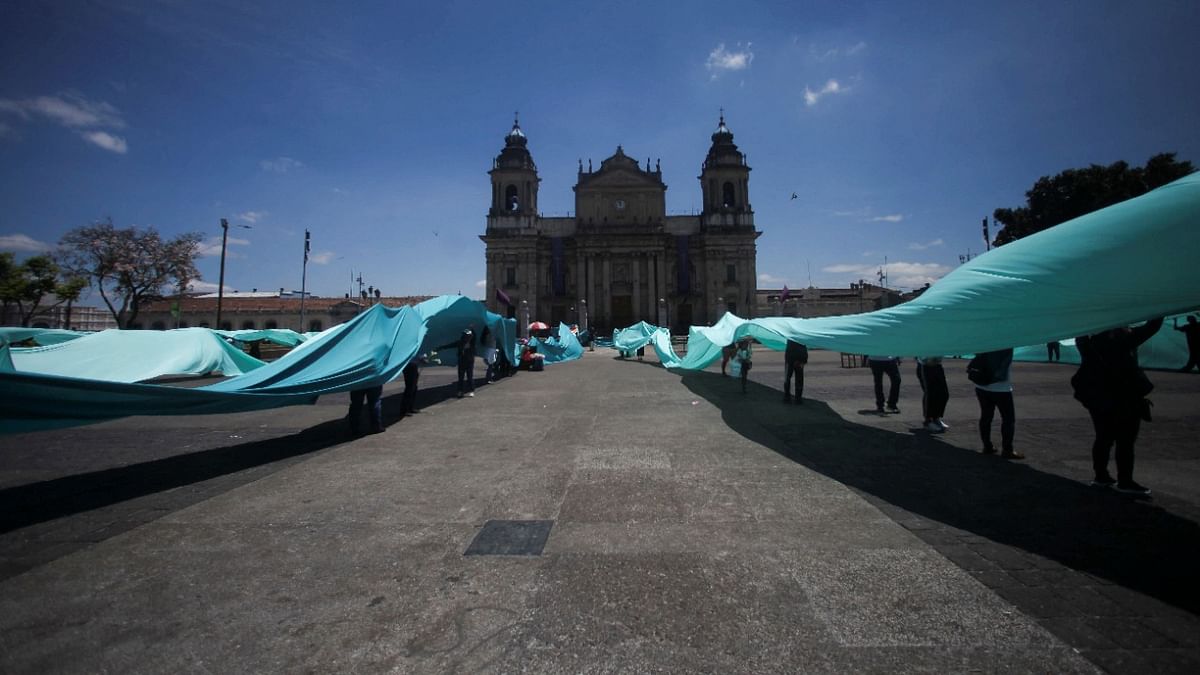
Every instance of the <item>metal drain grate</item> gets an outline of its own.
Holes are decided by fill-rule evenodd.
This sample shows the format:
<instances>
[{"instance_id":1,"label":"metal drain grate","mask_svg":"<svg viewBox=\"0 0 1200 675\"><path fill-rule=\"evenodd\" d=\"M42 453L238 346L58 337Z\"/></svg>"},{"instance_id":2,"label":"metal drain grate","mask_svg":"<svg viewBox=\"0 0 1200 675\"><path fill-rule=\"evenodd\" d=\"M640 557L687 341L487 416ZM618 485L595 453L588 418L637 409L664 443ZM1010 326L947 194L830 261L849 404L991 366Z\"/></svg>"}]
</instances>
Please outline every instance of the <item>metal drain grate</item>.
<instances>
[{"instance_id":1,"label":"metal drain grate","mask_svg":"<svg viewBox=\"0 0 1200 675\"><path fill-rule=\"evenodd\" d=\"M555 521L550 520L489 520L484 525L463 555L491 555L540 556Z\"/></svg>"}]
</instances>

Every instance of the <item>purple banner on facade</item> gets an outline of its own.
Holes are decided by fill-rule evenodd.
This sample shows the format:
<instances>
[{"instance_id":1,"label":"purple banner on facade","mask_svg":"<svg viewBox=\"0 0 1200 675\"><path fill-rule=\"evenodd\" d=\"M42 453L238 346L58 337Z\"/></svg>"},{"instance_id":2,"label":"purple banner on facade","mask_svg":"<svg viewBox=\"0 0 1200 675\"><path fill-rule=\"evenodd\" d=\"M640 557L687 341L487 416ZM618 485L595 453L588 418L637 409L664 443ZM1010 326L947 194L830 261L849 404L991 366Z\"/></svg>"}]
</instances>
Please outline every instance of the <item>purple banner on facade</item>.
<instances>
[{"instance_id":1,"label":"purple banner on facade","mask_svg":"<svg viewBox=\"0 0 1200 675\"><path fill-rule=\"evenodd\" d=\"M689 248L689 237L685 235L676 236L677 244L677 292L679 295L690 293L690 271Z\"/></svg>"}]
</instances>

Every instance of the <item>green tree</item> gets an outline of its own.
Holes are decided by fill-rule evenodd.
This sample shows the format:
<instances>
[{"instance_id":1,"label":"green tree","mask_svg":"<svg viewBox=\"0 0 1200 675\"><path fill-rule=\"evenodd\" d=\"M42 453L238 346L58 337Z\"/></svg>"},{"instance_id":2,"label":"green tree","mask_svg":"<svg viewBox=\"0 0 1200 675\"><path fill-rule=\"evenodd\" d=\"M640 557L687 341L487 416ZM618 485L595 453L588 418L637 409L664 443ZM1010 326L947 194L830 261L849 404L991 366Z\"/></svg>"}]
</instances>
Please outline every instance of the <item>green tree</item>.
<instances>
[{"instance_id":1,"label":"green tree","mask_svg":"<svg viewBox=\"0 0 1200 675\"><path fill-rule=\"evenodd\" d=\"M109 220L71 230L61 238L58 259L71 275L85 279L98 291L120 328L126 328L133 323L144 303L162 298L164 289L184 288L192 281L200 278L195 262L199 252L202 235L193 231L167 241L152 227L142 230L135 227L117 228Z\"/></svg>"},{"instance_id":2,"label":"green tree","mask_svg":"<svg viewBox=\"0 0 1200 675\"><path fill-rule=\"evenodd\" d=\"M3 306L3 313L7 315L11 306L16 305L21 325L27 327L37 312L77 300L82 290L86 285L86 280L72 277L62 278L60 266L48 255L33 256L18 264L12 253L0 253L0 302ZM54 299L52 303L43 305L48 296Z\"/></svg>"},{"instance_id":3,"label":"green tree","mask_svg":"<svg viewBox=\"0 0 1200 675\"><path fill-rule=\"evenodd\" d=\"M1042 176L1026 194L1027 204L1013 209L1000 207L994 211L994 218L1004 226L997 234L994 242L997 246L1008 243L1094 211L1140 195L1192 173L1195 169L1190 161L1177 161L1174 153L1161 153L1150 158L1144 167L1130 167L1124 160L1105 166L1094 164L1084 169L1069 169L1052 177Z\"/></svg>"}]
</instances>

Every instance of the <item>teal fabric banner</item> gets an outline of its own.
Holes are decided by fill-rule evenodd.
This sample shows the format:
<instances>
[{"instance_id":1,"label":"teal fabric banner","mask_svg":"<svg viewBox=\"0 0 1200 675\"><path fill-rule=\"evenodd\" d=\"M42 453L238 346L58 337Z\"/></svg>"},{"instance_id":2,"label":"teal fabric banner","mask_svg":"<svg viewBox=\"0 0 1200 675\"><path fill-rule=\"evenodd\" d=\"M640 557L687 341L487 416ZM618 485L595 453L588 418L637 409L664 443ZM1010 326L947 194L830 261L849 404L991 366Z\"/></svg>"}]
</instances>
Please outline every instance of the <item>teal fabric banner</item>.
<instances>
[{"instance_id":1,"label":"teal fabric banner","mask_svg":"<svg viewBox=\"0 0 1200 675\"><path fill-rule=\"evenodd\" d=\"M656 346L661 361L669 367L700 370L719 358L721 348L748 334L773 349L783 349L788 339L816 348L858 354L926 355L975 353L1070 338L1158 317L1186 312L1200 307L1200 287L1191 276L1200 254L1200 173L1196 173L1141 196L1097 211L980 255L947 275L919 297L900 306L857 315L800 319L776 317L746 320L727 314L713 327L691 327L685 358Z\"/></svg>"},{"instance_id":2,"label":"teal fabric banner","mask_svg":"<svg viewBox=\"0 0 1200 675\"><path fill-rule=\"evenodd\" d=\"M0 373L0 433L67 426L132 415L211 414L265 409L314 402L318 396L379 385L396 378L411 358L434 345L449 343L469 325L481 326L489 320L498 328L498 343L515 355L515 321L488 314L481 304L461 296L443 296L412 307L390 308L378 304L346 323L332 328L307 341L279 359L247 373L203 388L187 388L93 380L24 372ZM130 334L160 334L173 331L124 331ZM225 344L209 331L210 338Z\"/></svg>"},{"instance_id":3,"label":"teal fabric banner","mask_svg":"<svg viewBox=\"0 0 1200 675\"><path fill-rule=\"evenodd\" d=\"M576 336L565 323L560 323L554 336L543 340L529 338L529 344L537 348L538 353L544 355L543 365L549 365L582 358L583 348Z\"/></svg>"},{"instance_id":4,"label":"teal fabric banner","mask_svg":"<svg viewBox=\"0 0 1200 675\"><path fill-rule=\"evenodd\" d=\"M112 329L90 334L62 343L43 347L11 349L14 367L19 372L119 382L139 382L165 375L200 375L216 372L231 375L246 373L262 366L263 362L235 347L208 328L188 328L164 331Z\"/></svg>"},{"instance_id":5,"label":"teal fabric banner","mask_svg":"<svg viewBox=\"0 0 1200 675\"><path fill-rule=\"evenodd\" d=\"M613 331L612 347L625 352L633 351L652 342L656 333L668 330L643 321L624 329ZM669 335L667 341L669 345Z\"/></svg>"},{"instance_id":6,"label":"teal fabric banner","mask_svg":"<svg viewBox=\"0 0 1200 675\"><path fill-rule=\"evenodd\" d=\"M293 347L308 339L307 334L301 334L289 329L272 329L227 331L214 329L213 332L220 336L246 343L257 341L263 341L283 346Z\"/></svg>"},{"instance_id":7,"label":"teal fabric banner","mask_svg":"<svg viewBox=\"0 0 1200 675\"><path fill-rule=\"evenodd\" d=\"M59 329L29 328L19 327L0 327L0 339L6 340L10 343L15 344L31 339L41 346L49 346L76 339L89 334L87 332Z\"/></svg>"}]
</instances>

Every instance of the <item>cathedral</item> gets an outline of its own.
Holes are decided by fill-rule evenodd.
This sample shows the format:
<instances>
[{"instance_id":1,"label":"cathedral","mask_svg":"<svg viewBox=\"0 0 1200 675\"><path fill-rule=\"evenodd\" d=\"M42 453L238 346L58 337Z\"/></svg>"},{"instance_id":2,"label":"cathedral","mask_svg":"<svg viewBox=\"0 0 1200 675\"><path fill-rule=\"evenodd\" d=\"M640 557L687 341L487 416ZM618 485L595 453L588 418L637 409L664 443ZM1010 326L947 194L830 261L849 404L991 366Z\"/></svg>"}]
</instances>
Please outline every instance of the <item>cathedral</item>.
<instances>
[{"instance_id":1,"label":"cathedral","mask_svg":"<svg viewBox=\"0 0 1200 675\"><path fill-rule=\"evenodd\" d=\"M490 310L527 322L532 321L577 323L601 336L641 321L670 328L673 333L686 333L689 326L711 324L727 311L745 318L754 317L756 301L756 231L748 190L750 169L722 115L698 176L704 201L700 215L667 216L666 191L660 164L642 166L620 147L594 171L590 159L586 170L580 160L575 192L574 217L542 217L538 210L539 175L525 136L516 120L490 170L492 194L485 235L487 304Z\"/></svg>"}]
</instances>

